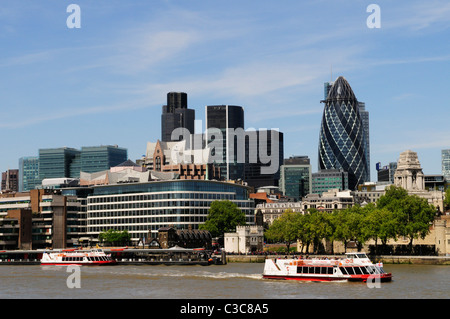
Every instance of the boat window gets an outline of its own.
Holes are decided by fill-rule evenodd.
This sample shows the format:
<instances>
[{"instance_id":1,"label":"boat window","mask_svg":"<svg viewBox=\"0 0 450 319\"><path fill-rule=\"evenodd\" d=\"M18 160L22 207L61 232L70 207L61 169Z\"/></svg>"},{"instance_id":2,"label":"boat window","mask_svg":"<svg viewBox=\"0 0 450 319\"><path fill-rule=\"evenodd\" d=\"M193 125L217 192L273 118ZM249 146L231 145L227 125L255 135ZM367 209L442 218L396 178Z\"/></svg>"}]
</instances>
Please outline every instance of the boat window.
<instances>
[{"instance_id":1,"label":"boat window","mask_svg":"<svg viewBox=\"0 0 450 319\"><path fill-rule=\"evenodd\" d=\"M346 267L339 267L340 271L341 269L342 274L347 275L348 273L345 268Z\"/></svg>"},{"instance_id":2,"label":"boat window","mask_svg":"<svg viewBox=\"0 0 450 319\"><path fill-rule=\"evenodd\" d=\"M360 267L354 267L354 270L357 275L361 275L362 273L362 271Z\"/></svg>"},{"instance_id":3,"label":"boat window","mask_svg":"<svg viewBox=\"0 0 450 319\"><path fill-rule=\"evenodd\" d=\"M357 256L359 258L367 258L367 255L364 253L358 253Z\"/></svg>"},{"instance_id":4,"label":"boat window","mask_svg":"<svg viewBox=\"0 0 450 319\"><path fill-rule=\"evenodd\" d=\"M352 268L354 267L346 267L346 269L349 275L354 275L355 273L354 269Z\"/></svg>"}]
</instances>

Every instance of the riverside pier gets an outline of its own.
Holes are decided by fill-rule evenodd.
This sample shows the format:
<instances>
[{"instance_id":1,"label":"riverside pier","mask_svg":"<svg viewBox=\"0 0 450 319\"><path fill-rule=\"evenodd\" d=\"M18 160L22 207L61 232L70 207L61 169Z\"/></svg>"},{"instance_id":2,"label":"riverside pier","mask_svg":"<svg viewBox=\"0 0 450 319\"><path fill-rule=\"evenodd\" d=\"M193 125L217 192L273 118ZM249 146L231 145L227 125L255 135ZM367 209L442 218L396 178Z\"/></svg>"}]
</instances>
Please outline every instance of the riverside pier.
<instances>
[{"instance_id":1,"label":"riverside pier","mask_svg":"<svg viewBox=\"0 0 450 319\"><path fill-rule=\"evenodd\" d=\"M111 257L116 260L118 265L201 265L205 266L210 265L221 265L226 263L226 256L224 252L218 255L212 253L212 251L201 249L187 249L179 247L174 247L169 249L145 249L123 248L114 248L102 249L107 254L111 254ZM6 251L4 250L0 252L0 265L41 265L40 260L44 252L63 252L63 250L24 250Z\"/></svg>"}]
</instances>

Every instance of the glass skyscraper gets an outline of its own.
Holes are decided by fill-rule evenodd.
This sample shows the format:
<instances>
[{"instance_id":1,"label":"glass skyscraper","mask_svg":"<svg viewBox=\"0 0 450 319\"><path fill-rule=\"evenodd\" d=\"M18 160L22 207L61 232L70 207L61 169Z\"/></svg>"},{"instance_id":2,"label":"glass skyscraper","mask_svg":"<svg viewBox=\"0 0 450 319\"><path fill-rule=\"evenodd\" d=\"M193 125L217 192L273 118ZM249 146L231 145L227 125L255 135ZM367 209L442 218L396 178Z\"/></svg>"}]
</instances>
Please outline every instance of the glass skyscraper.
<instances>
[{"instance_id":1,"label":"glass skyscraper","mask_svg":"<svg viewBox=\"0 0 450 319\"><path fill-rule=\"evenodd\" d=\"M31 157L23 157L19 159L19 191L24 192L29 191L36 188L41 182L39 178L39 160L37 156L33 156Z\"/></svg>"},{"instance_id":2,"label":"glass skyscraper","mask_svg":"<svg viewBox=\"0 0 450 319\"><path fill-rule=\"evenodd\" d=\"M107 170L124 162L127 160L127 149L109 145L104 146L84 147L80 150L66 147L50 149L40 149L38 161L39 171L39 177L40 181L47 178L80 178L80 171L91 173Z\"/></svg>"},{"instance_id":3,"label":"glass skyscraper","mask_svg":"<svg viewBox=\"0 0 450 319\"><path fill-rule=\"evenodd\" d=\"M450 181L450 149L444 149L441 151L442 169L442 173L447 181Z\"/></svg>"},{"instance_id":4,"label":"glass skyscraper","mask_svg":"<svg viewBox=\"0 0 450 319\"><path fill-rule=\"evenodd\" d=\"M357 185L361 184L370 180L368 146L368 142L365 130L365 124L360 113L360 104L357 100L355 95L347 80L341 76L330 86L325 85L325 92L329 92L324 102L325 104L320 132L318 156L319 162L319 170L330 169L341 169L348 173L348 185L350 189L356 189Z\"/></svg>"},{"instance_id":5,"label":"glass skyscraper","mask_svg":"<svg viewBox=\"0 0 450 319\"><path fill-rule=\"evenodd\" d=\"M220 168L221 177L227 180L235 180L244 177L244 161L240 162L238 159L238 147L241 147L240 151L245 151L245 141L240 140L232 134L235 129L244 129L244 110L241 106L227 105L213 105L205 107L207 135L206 138L208 144L212 141L217 140L215 141L223 147L211 150L211 155L221 159L214 163ZM219 129L222 136L212 135L210 129ZM230 145L233 145L233 151L231 151ZM215 153L220 151L222 155ZM233 137L233 141L229 140Z\"/></svg>"}]
</instances>

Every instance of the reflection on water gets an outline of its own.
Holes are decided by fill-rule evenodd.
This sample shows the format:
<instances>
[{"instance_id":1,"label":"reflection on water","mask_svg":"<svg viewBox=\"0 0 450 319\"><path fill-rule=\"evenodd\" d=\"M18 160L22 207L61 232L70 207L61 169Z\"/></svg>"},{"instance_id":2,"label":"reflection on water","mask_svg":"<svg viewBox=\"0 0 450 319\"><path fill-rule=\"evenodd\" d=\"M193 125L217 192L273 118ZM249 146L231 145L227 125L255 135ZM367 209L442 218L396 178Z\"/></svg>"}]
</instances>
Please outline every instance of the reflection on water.
<instances>
[{"instance_id":1,"label":"reflection on water","mask_svg":"<svg viewBox=\"0 0 450 319\"><path fill-rule=\"evenodd\" d=\"M386 271L393 273L393 281L389 283L382 283L380 288L369 288L365 283L333 282L308 282L267 280L262 278L263 264L234 263L222 266L123 266L81 267L81 288L67 288L67 278L71 275L65 266L0 266L0 298L166 298L206 298L225 299L229 298L276 299L333 298L355 299L362 298L366 299L375 298L379 299L390 298L448 298L450 279L450 266L410 265L385 265Z\"/></svg>"}]
</instances>

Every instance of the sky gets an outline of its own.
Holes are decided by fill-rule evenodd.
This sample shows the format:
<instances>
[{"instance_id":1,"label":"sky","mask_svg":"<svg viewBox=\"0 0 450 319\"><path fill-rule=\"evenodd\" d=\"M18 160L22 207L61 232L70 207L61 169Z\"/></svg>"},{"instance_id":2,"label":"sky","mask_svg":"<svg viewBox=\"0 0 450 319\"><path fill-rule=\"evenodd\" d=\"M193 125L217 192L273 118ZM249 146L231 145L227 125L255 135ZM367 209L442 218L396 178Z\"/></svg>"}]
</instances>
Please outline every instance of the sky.
<instances>
[{"instance_id":1,"label":"sky","mask_svg":"<svg viewBox=\"0 0 450 319\"><path fill-rule=\"evenodd\" d=\"M318 171L318 143L323 107L323 84L342 75L346 78L359 101L365 102L370 118L371 180L376 181L375 163L379 162L383 165L398 161L400 153L409 149L417 152L425 174L441 174L441 150L450 148L450 2L443 0L419 1L299 0L229 0L225 1L175 0L74 0L0 1L0 171L17 168L19 157L37 156L40 148L118 145L128 149L128 157L134 161L145 154L147 142L160 139L162 105L166 104L167 93L173 91L188 93L188 107L196 110L196 119L204 122L205 105L229 104L242 106L245 111L245 129L275 128L284 133L284 158L295 155L310 156L313 173ZM377 4L379 15L367 9L370 4ZM79 15L68 9L70 4L78 5ZM379 22L379 28L370 28L367 20ZM70 28L75 21L80 21L79 28Z\"/></svg>"}]
</instances>

